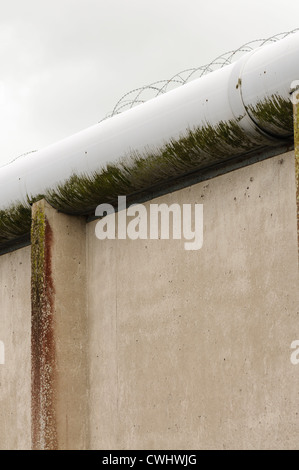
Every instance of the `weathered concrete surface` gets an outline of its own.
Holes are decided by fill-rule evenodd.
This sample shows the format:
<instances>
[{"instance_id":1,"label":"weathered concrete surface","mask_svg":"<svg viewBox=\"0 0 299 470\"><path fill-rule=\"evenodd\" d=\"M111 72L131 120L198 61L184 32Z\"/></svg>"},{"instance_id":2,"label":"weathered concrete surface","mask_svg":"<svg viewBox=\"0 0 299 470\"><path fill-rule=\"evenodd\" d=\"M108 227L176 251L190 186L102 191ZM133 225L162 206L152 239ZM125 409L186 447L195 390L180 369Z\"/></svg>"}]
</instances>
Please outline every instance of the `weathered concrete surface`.
<instances>
[{"instance_id":1,"label":"weathered concrete surface","mask_svg":"<svg viewBox=\"0 0 299 470\"><path fill-rule=\"evenodd\" d=\"M43 200L35 204L33 208L32 259L32 410L32 433L34 449L66 450L71 449L86 449L88 445L88 376L87 361L86 256L85 219L72 217L57 212Z\"/></svg>"},{"instance_id":2,"label":"weathered concrete surface","mask_svg":"<svg viewBox=\"0 0 299 470\"><path fill-rule=\"evenodd\" d=\"M0 450L7 450L13 449L20 450L27 450L31 448L30 421L31 417L30 408L31 395L30 378L30 330L31 318L30 295L30 246L0 257L0 340L4 342L5 348L5 364L0 366Z\"/></svg>"},{"instance_id":3,"label":"weathered concrete surface","mask_svg":"<svg viewBox=\"0 0 299 470\"><path fill-rule=\"evenodd\" d=\"M204 245L200 251L184 251L182 241L99 241L95 236L95 222L88 225L87 239L88 253L87 273L89 328L90 394L90 422L91 448L124 449L205 449L209 448L258 449L299 448L299 368L290 363L290 343L299 337L299 303L294 151L216 178L159 198L154 202L204 204Z\"/></svg>"},{"instance_id":4,"label":"weathered concrete surface","mask_svg":"<svg viewBox=\"0 0 299 470\"><path fill-rule=\"evenodd\" d=\"M51 303L54 362L55 373L49 384L53 391L55 419L52 423L57 440L55 446L60 449L86 449L90 448L125 449L139 448L158 449L224 448L237 449L299 449L299 367L291 364L291 343L299 337L299 309L297 216L294 151L164 196L152 202L204 204L204 244L202 250L186 252L182 240L99 241L94 234L96 221L87 225L87 238L84 219L62 215L43 202L38 203L50 229L51 237L42 237L51 259ZM0 366L0 449L27 449L31 448L30 377L30 330L42 332L44 316L31 316L30 297L30 247L0 257L0 340L5 343L6 363ZM33 349L33 374L37 371L40 345ZM38 395L37 382L33 381L32 398ZM33 442L33 448L43 448L44 440ZM33 416L42 409L33 403Z\"/></svg>"},{"instance_id":5,"label":"weathered concrete surface","mask_svg":"<svg viewBox=\"0 0 299 470\"><path fill-rule=\"evenodd\" d=\"M56 354L55 319L55 289L52 272L52 261L53 231L46 214L46 206L44 200L33 205L32 215L31 244L32 248L31 259L31 302L32 306L31 335L32 394L31 400L32 406L32 449L54 450L58 448L56 409L56 391L57 385Z\"/></svg>"}]
</instances>

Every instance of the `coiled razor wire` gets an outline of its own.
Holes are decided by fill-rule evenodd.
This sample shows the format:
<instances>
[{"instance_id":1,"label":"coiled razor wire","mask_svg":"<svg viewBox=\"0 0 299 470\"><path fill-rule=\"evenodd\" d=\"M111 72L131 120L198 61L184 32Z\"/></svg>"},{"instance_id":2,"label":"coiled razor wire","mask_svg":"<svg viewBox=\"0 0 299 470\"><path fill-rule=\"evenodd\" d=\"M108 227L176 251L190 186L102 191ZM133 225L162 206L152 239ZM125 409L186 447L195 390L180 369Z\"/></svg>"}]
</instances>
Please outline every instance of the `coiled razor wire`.
<instances>
[{"instance_id":1,"label":"coiled razor wire","mask_svg":"<svg viewBox=\"0 0 299 470\"><path fill-rule=\"evenodd\" d=\"M198 78L234 62L244 54L251 51L256 48L278 41L286 37L299 31L299 27L291 31L278 34L266 39L255 40L247 43L235 50L227 52L219 56L211 62L203 66L187 69L178 73L168 80L161 80L139 88L137 88L123 95L116 104L112 112L99 122L101 122L124 111L132 108L147 101L188 82L193 79ZM33 150L17 157L11 161L5 164L0 166L0 168L9 164L29 154L37 151L38 150Z\"/></svg>"},{"instance_id":2,"label":"coiled razor wire","mask_svg":"<svg viewBox=\"0 0 299 470\"><path fill-rule=\"evenodd\" d=\"M30 154L37 152L37 150L30 150L32 151L28 151L14 158L8 162L0 165L0 168L7 166L19 159L25 157Z\"/></svg>"},{"instance_id":3,"label":"coiled razor wire","mask_svg":"<svg viewBox=\"0 0 299 470\"><path fill-rule=\"evenodd\" d=\"M299 27L291 31L278 34L266 39L255 40L247 43L235 50L227 52L219 56L211 62L203 66L201 66L184 70L176 74L171 79L157 81L145 86L132 90L121 97L112 110L103 120L109 118L134 107L167 92L196 78L199 78L218 69L226 66L234 62L244 54L257 48L280 40L299 31Z\"/></svg>"}]
</instances>

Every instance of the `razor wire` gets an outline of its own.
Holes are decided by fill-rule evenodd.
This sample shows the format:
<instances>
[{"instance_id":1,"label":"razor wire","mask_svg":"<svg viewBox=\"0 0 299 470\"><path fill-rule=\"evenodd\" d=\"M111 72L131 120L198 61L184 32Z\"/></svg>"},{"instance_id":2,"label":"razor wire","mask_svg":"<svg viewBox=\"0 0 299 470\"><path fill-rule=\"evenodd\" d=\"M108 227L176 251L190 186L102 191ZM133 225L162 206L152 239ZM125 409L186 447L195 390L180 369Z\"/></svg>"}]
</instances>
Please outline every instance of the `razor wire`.
<instances>
[{"instance_id":1,"label":"razor wire","mask_svg":"<svg viewBox=\"0 0 299 470\"><path fill-rule=\"evenodd\" d=\"M32 151L28 151L20 155L5 163L0 165L0 168L2 168L9 165L17 160L19 160L21 158L28 156L30 154L37 152L37 150L30 150Z\"/></svg>"},{"instance_id":2,"label":"razor wire","mask_svg":"<svg viewBox=\"0 0 299 470\"><path fill-rule=\"evenodd\" d=\"M260 39L251 41L244 44L242 46L235 50L227 52L217 57L212 61L205 65L184 70L174 75L170 79L164 80L160 80L152 83L132 90L126 93L118 100L111 113L108 114L103 120L109 118L134 107L171 90L187 83L195 78L199 78L218 69L226 66L236 61L243 55L259 47L262 47L271 43L276 42L286 37L299 31L299 27L291 31L277 34L265 39Z\"/></svg>"},{"instance_id":3,"label":"razor wire","mask_svg":"<svg viewBox=\"0 0 299 470\"><path fill-rule=\"evenodd\" d=\"M227 52L217 57L212 61L206 65L184 70L176 74L167 80L160 80L152 83L132 90L124 94L118 101L111 112L100 121L101 122L109 118L134 107L171 90L187 83L195 78L199 78L218 69L226 66L234 62L244 54L257 48L280 40L299 31L299 27L291 31L277 34L265 39L254 40L246 43L237 49L232 51ZM1 168L19 159L37 151L36 149L23 154L4 164L0 165Z\"/></svg>"}]
</instances>

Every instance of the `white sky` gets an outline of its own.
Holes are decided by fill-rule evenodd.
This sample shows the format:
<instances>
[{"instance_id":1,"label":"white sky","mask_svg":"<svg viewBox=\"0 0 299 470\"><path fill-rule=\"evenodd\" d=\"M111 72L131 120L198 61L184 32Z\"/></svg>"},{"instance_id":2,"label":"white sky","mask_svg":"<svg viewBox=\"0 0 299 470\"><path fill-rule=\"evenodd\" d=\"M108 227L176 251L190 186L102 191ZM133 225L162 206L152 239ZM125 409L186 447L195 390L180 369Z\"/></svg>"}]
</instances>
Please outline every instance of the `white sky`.
<instances>
[{"instance_id":1,"label":"white sky","mask_svg":"<svg viewBox=\"0 0 299 470\"><path fill-rule=\"evenodd\" d=\"M236 49L247 41L263 38L299 27L299 0L87 0L0 0L0 165L25 152L41 148L98 122L108 114L123 94L137 87L168 78L184 69L203 65L225 52Z\"/></svg>"}]
</instances>

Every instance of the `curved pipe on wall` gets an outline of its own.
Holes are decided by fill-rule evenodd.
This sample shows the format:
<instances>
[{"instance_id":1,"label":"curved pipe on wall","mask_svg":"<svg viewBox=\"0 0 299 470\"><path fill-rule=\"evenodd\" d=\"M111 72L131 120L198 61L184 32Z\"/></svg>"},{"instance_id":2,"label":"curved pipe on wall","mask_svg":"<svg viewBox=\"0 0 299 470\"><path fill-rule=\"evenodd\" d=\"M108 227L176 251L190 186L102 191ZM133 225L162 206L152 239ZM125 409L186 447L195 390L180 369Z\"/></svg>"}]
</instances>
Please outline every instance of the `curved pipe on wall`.
<instances>
[{"instance_id":1,"label":"curved pipe on wall","mask_svg":"<svg viewBox=\"0 0 299 470\"><path fill-rule=\"evenodd\" d=\"M15 204L28 204L28 200L55 188L65 182L74 175L92 175L108 165L127 160L129 165L131 155L146 155L154 152L168 143L178 140L190 130L208 127L215 128L222 123L237 122L254 149L272 145L280 139L285 139L292 136L292 130L275 111L280 102L290 103L290 90L292 82L299 78L299 32L273 44L264 46L246 54L238 61L138 106L104 121L37 152L22 157L0 168L0 210L6 210ZM213 150L209 150L207 141L204 151L209 155L213 155ZM241 146L237 154L245 153L244 146ZM226 158L232 158L229 153Z\"/></svg>"}]
</instances>

